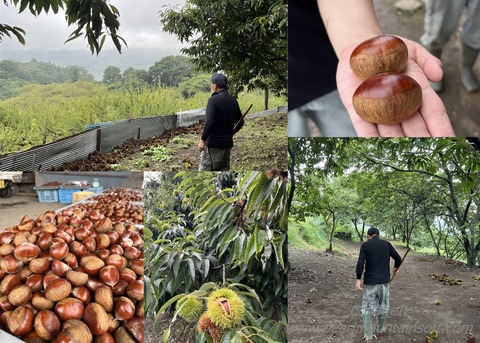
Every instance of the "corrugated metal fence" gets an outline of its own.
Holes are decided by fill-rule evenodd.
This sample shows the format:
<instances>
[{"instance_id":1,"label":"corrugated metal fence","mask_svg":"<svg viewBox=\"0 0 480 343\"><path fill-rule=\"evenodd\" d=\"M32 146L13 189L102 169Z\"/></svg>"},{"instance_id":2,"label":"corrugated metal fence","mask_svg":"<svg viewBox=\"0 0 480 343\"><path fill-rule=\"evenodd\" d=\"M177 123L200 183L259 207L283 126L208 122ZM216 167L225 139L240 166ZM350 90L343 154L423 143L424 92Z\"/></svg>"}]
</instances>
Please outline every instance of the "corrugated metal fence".
<instances>
[{"instance_id":1,"label":"corrugated metal fence","mask_svg":"<svg viewBox=\"0 0 480 343\"><path fill-rule=\"evenodd\" d=\"M105 152L112 150L114 147L122 144L127 140L131 138L146 138L154 136L161 136L165 130L173 129L198 122L204 118L205 112L204 108L199 110L189 111L191 113L182 113L173 115L149 117L88 125L85 132L68 137L45 145L34 147L26 151L0 156L0 171L47 171L53 167L58 166L64 163L87 158L89 154L96 151ZM179 115L186 119L183 123L179 123L178 118Z\"/></svg>"},{"instance_id":2,"label":"corrugated metal fence","mask_svg":"<svg viewBox=\"0 0 480 343\"><path fill-rule=\"evenodd\" d=\"M192 125L204 119L206 109L200 109L177 113L173 115L149 117L87 125L85 132L68 137L55 142L32 148L22 152L0 156L0 171L45 171L64 163L87 158L89 154L96 151L107 152L131 138L139 139L162 135L166 130ZM287 111L283 106L254 114L247 117L263 116Z\"/></svg>"}]
</instances>

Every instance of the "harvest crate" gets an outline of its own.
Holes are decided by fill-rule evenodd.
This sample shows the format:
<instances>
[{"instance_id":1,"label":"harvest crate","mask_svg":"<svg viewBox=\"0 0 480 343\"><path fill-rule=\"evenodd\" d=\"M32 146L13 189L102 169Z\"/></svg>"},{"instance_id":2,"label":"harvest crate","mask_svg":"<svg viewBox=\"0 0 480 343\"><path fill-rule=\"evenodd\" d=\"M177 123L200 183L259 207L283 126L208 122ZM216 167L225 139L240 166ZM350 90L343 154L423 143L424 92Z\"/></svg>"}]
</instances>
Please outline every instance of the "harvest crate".
<instances>
[{"instance_id":1,"label":"harvest crate","mask_svg":"<svg viewBox=\"0 0 480 343\"><path fill-rule=\"evenodd\" d=\"M91 196L95 195L95 193L94 192L84 191L82 192L77 192L73 193L73 203L75 203L79 202L84 199Z\"/></svg>"},{"instance_id":2,"label":"harvest crate","mask_svg":"<svg viewBox=\"0 0 480 343\"><path fill-rule=\"evenodd\" d=\"M39 202L43 203L50 202L59 202L58 191L58 189L37 189L38 196Z\"/></svg>"},{"instance_id":3,"label":"harvest crate","mask_svg":"<svg viewBox=\"0 0 480 343\"><path fill-rule=\"evenodd\" d=\"M73 201L73 193L83 191L83 189L81 188L69 188L67 189L60 189L58 190L59 198L59 202L62 203L66 203L71 204Z\"/></svg>"}]
</instances>

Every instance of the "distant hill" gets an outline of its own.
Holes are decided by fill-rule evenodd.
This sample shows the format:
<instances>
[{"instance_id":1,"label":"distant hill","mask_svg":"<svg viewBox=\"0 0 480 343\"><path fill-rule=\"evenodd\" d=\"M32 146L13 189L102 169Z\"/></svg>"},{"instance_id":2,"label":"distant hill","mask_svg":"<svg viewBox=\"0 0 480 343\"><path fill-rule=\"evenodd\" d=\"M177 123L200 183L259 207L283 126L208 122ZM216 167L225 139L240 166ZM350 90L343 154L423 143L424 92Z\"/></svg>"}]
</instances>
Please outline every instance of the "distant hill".
<instances>
[{"instance_id":1,"label":"distant hill","mask_svg":"<svg viewBox=\"0 0 480 343\"><path fill-rule=\"evenodd\" d=\"M125 49L120 55L117 51L111 50L107 50L101 51L99 55L91 55L88 50L26 50L14 50L2 49L0 55L0 60L11 60L21 62L28 62L34 59L40 61L49 62L59 66L64 67L71 65L75 65L86 68L97 80L103 79L103 73L106 67L114 65L123 71L130 67L137 69L147 69L157 61L168 55L177 55L181 53L177 50L166 50L160 49Z\"/></svg>"}]
</instances>

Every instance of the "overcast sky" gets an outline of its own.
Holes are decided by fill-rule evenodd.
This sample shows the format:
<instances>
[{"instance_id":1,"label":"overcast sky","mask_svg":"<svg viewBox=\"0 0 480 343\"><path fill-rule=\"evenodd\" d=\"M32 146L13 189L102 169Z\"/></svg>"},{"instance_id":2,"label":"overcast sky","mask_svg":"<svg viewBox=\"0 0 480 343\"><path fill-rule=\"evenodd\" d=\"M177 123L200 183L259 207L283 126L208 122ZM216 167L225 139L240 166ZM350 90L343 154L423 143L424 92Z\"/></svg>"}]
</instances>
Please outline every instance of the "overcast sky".
<instances>
[{"instance_id":1,"label":"overcast sky","mask_svg":"<svg viewBox=\"0 0 480 343\"><path fill-rule=\"evenodd\" d=\"M0 49L28 50L33 49L46 49L50 50L65 49L73 50L80 49L89 49L85 40L81 37L68 43L64 44L76 26L68 27L64 14L60 12L56 14L42 14L37 18L27 9L22 13L18 15L18 9L11 5L7 7L0 2L0 22L12 26L18 26L26 30L26 46L21 45L15 38L5 37L0 44ZM148 48L179 49L183 46L177 41L176 37L163 32L160 23L158 12L164 5L168 4L184 6L185 0L112 0L112 4L117 7L120 13L120 27L118 34L126 40L129 48ZM108 38L104 46L104 50L115 48Z\"/></svg>"}]
</instances>

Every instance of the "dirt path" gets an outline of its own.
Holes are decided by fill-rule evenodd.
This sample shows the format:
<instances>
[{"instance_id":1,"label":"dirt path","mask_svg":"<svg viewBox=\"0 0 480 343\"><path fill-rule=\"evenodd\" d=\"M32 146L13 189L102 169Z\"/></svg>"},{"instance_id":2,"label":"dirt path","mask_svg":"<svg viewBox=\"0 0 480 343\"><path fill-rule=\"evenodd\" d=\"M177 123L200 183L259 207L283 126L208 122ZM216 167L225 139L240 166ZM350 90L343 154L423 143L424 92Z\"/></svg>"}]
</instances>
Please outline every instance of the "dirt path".
<instances>
[{"instance_id":1,"label":"dirt path","mask_svg":"<svg viewBox=\"0 0 480 343\"><path fill-rule=\"evenodd\" d=\"M455 343L465 342L470 331L480 339L480 281L474 281L473 276L480 276L480 271L449 264L443 259L410 252L399 273L391 284L390 313L386 323L389 332L386 336L379 338L378 342L392 343L405 342L422 342L430 330L438 330L439 336L435 343ZM347 255L333 255L322 253L290 250L289 257L292 267L289 277L289 323L288 327L289 343L324 342L338 342L361 343L363 335L363 326L360 315L361 292L355 291L355 269L360 243L349 243ZM427 274L445 274L455 279L461 279L464 285L444 285ZM403 256L405 248L398 248L399 253ZM440 305L434 304L439 299ZM472 286L476 282L478 287Z\"/></svg>"},{"instance_id":2,"label":"dirt path","mask_svg":"<svg viewBox=\"0 0 480 343\"><path fill-rule=\"evenodd\" d=\"M38 202L38 197L31 195L15 195L10 198L0 198L0 231L7 227L17 225L22 217L25 215L35 218L47 211L54 210L67 206L69 204L53 203L42 203Z\"/></svg>"}]
</instances>

